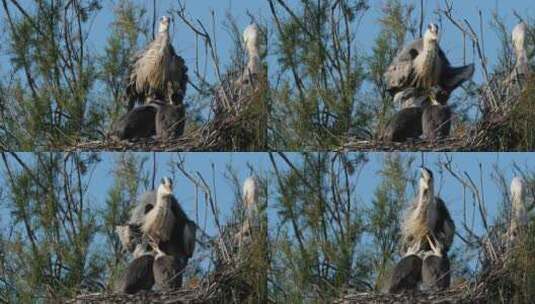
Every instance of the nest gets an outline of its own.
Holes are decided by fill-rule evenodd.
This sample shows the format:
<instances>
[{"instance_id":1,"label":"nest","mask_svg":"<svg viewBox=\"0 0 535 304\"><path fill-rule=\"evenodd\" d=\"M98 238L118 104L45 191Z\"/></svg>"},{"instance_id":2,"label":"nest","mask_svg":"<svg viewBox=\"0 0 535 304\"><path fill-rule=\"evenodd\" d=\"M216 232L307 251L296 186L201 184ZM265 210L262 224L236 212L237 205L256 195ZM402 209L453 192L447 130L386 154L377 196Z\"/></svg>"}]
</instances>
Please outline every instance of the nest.
<instances>
[{"instance_id":1,"label":"nest","mask_svg":"<svg viewBox=\"0 0 535 304\"><path fill-rule=\"evenodd\" d=\"M76 151L80 150L89 151L98 151L102 150L113 151L153 151L158 152L181 151L189 152L204 151L239 151L245 144L231 139L235 134L254 119L245 113L238 113L238 115L221 115L198 128L188 131L180 138L168 140L161 140L154 138L150 138L134 140L116 140L112 138L78 143L61 148L65 151ZM241 137L242 140L247 137Z\"/></svg>"},{"instance_id":2,"label":"nest","mask_svg":"<svg viewBox=\"0 0 535 304\"><path fill-rule=\"evenodd\" d=\"M170 304L174 303L181 304L211 303L215 304L232 303L240 303L249 296L253 291L250 285L244 281L242 272L244 268L227 265L228 267L222 268L218 271L201 280L197 287L189 288L183 288L178 290L164 291L156 291L140 292L135 295L96 293L80 295L66 303L110 303L114 304L133 303L165 303Z\"/></svg>"},{"instance_id":3,"label":"nest","mask_svg":"<svg viewBox=\"0 0 535 304\"><path fill-rule=\"evenodd\" d=\"M433 141L424 140L418 139L400 143L394 142L386 142L378 140L359 140L355 138L348 138L342 146L337 149L340 151L378 151L390 152L394 151L449 152L470 152L502 150L499 135L505 132L510 133L509 127L515 118L511 114L512 110L507 110L488 112L483 119L474 126L460 134L456 134L450 137ZM516 150L511 147L507 147L508 152ZM515 141L514 136L509 139ZM511 143L512 146L516 143Z\"/></svg>"},{"instance_id":4,"label":"nest","mask_svg":"<svg viewBox=\"0 0 535 304\"><path fill-rule=\"evenodd\" d=\"M499 268L488 274L482 279L475 283L465 282L447 290L439 291L426 291L410 292L398 294L374 293L356 292L349 290L338 300L333 303L338 304L366 304L370 303L385 304L399 304L403 303L420 304L440 304L489 303L494 287L500 284L506 272L505 268Z\"/></svg>"}]
</instances>

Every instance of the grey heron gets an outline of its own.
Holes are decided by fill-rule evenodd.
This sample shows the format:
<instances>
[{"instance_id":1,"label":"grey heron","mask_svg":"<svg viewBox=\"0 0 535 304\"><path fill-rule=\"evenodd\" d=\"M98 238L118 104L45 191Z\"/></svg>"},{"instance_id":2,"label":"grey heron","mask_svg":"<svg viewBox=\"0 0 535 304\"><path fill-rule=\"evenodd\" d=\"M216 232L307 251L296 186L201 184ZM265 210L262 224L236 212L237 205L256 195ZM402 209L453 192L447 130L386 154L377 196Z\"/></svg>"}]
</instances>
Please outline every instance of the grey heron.
<instances>
[{"instance_id":1,"label":"grey heron","mask_svg":"<svg viewBox=\"0 0 535 304\"><path fill-rule=\"evenodd\" d=\"M472 64L460 67L452 67L444 53L439 46L439 29L436 24L430 23L425 33L423 38L413 42L401 50L386 71L385 76L388 91L393 95L410 88L415 88L419 89L424 93L437 86L448 95L464 82L468 80L473 76L474 70L474 65Z\"/></svg>"},{"instance_id":2,"label":"grey heron","mask_svg":"<svg viewBox=\"0 0 535 304\"><path fill-rule=\"evenodd\" d=\"M443 200L435 196L434 191L434 181L433 174L429 169L422 167L420 170L419 186L417 196L406 211L401 224L401 245L402 243L401 251L402 255L407 249L415 244L419 244L421 250L430 250L429 245L425 242L428 235L438 242L445 253L447 253L453 241L455 229L455 225Z\"/></svg>"},{"instance_id":3,"label":"grey heron","mask_svg":"<svg viewBox=\"0 0 535 304\"><path fill-rule=\"evenodd\" d=\"M132 109L136 102L147 103L154 99L163 100L167 103L178 105L182 103L186 92L188 79L187 71L188 71L183 58L177 55L171 43L169 32L169 28L171 20L168 16L163 16L160 21L159 26L159 31L154 40L142 51L134 56L126 90L126 96L128 103L128 110Z\"/></svg>"}]
</instances>

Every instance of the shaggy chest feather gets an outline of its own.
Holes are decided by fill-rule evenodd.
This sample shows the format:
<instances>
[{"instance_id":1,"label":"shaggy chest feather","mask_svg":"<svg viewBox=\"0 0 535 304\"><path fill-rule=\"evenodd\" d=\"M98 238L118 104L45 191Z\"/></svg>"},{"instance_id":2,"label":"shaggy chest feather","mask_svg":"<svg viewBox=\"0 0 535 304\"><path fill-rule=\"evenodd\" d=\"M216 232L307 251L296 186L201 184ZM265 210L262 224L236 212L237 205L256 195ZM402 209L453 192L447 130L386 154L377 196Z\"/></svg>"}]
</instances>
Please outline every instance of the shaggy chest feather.
<instances>
[{"instance_id":1,"label":"shaggy chest feather","mask_svg":"<svg viewBox=\"0 0 535 304\"><path fill-rule=\"evenodd\" d=\"M438 47L436 43L426 43L424 46L424 51L420 55L415 58L414 67L415 65L415 86L422 88L430 88L437 85L439 81L440 73L440 62L438 54Z\"/></svg>"},{"instance_id":2,"label":"shaggy chest feather","mask_svg":"<svg viewBox=\"0 0 535 304\"><path fill-rule=\"evenodd\" d=\"M158 202L154 208L147 214L143 228L144 232L152 237L162 241L166 241L170 239L173 226L174 226L174 217L170 209L168 202Z\"/></svg>"}]
</instances>

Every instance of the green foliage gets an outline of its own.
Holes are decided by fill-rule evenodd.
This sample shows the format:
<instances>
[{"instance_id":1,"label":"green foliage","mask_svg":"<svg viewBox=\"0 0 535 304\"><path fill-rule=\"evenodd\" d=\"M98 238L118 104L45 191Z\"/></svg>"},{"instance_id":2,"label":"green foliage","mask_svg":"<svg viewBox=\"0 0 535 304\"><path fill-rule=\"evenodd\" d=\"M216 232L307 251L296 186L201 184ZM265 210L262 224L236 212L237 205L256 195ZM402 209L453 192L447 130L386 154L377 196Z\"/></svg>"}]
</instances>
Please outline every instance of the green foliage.
<instances>
[{"instance_id":1,"label":"green foliage","mask_svg":"<svg viewBox=\"0 0 535 304\"><path fill-rule=\"evenodd\" d=\"M9 53L12 64L11 73L15 75L13 84L7 92L4 111L12 114L7 119L5 132L12 136L13 147L21 151L53 143L59 145L69 140L75 140L83 136L95 137L94 125L98 122L98 117L89 101L94 96L90 93L97 77L95 64L86 44L91 17L101 9L98 1L83 1L76 5L68 1L54 1L36 0L32 10L27 7L17 7L7 4L5 27L8 35Z\"/></svg>"},{"instance_id":2,"label":"green foliage","mask_svg":"<svg viewBox=\"0 0 535 304\"><path fill-rule=\"evenodd\" d=\"M381 27L379 34L375 40L375 44L372 49L372 53L367 59L367 78L371 81L372 85L371 89L373 94L370 101L371 107L375 108L374 111L378 119L375 123L377 124L378 134L381 134L389 120L395 112L395 106L392 98L387 91L387 85L384 80L384 74L398 52L404 45L406 41L406 35L410 29L413 7L404 5L398 0L391 0L386 2L383 9L383 14L378 21Z\"/></svg>"},{"instance_id":3,"label":"green foliage","mask_svg":"<svg viewBox=\"0 0 535 304\"><path fill-rule=\"evenodd\" d=\"M92 202L86 196L84 191L91 167L98 163L98 158L91 154L83 155L66 155L50 153L51 154L35 154L30 163L3 157L7 183L6 191L7 195L6 208L11 213L10 223L13 237L3 241L5 252L2 268L8 283L0 286L9 302L30 302L39 299L46 301L55 301L62 298L70 298L80 289L97 290L102 266L98 253L91 251L91 245L98 230L95 212L88 208Z\"/></svg>"},{"instance_id":4,"label":"green foliage","mask_svg":"<svg viewBox=\"0 0 535 304\"><path fill-rule=\"evenodd\" d=\"M274 146L280 146L290 150L305 146L328 147L337 141L337 137L347 133L354 124L368 118L356 98L363 79L362 61L355 47L356 37L353 30L357 25L359 18L368 8L367 1L343 1L323 0L321 1L303 1L301 6L294 11L290 11L285 7L278 7L271 0L272 13L276 26L278 37L275 50L280 68L280 82L271 92L273 99L277 101L272 108L273 135Z\"/></svg>"},{"instance_id":5,"label":"green foliage","mask_svg":"<svg viewBox=\"0 0 535 304\"><path fill-rule=\"evenodd\" d=\"M322 153L304 153L292 162L293 169L281 172L278 164L273 163L277 181L273 187L278 205L274 207L278 215L278 221L271 230L279 231L277 239L272 243L272 269L271 273L273 285L271 289L278 301L288 303L301 303L311 298L326 301L334 297L341 287L349 285L363 287L363 282L368 275L362 266L362 252L356 247L360 244L364 229L362 213L354 196L355 185L349 179L367 160L361 155L347 156Z\"/></svg>"},{"instance_id":6,"label":"green foliage","mask_svg":"<svg viewBox=\"0 0 535 304\"><path fill-rule=\"evenodd\" d=\"M110 123L117 120L121 114L124 114L125 105L124 96L124 87L129 75L129 69L127 68L131 63L131 59L141 47L141 43L146 41L148 37L149 27L148 22L145 17L146 13L146 9L142 6L134 5L130 0L122 0L115 6L115 19L111 26L111 33L105 46L103 55L98 58L99 64L99 80L103 82L104 86L103 99L100 103L105 110L106 117L105 122L107 124L106 129L108 129Z\"/></svg>"},{"instance_id":7,"label":"green foliage","mask_svg":"<svg viewBox=\"0 0 535 304\"><path fill-rule=\"evenodd\" d=\"M370 258L376 277L374 286L376 290L382 290L389 277L389 272L393 266L394 259L397 255L400 232L400 211L406 207L408 202L407 188L409 179L409 174L413 159L405 159L397 154L384 156L384 161L383 168L379 173L382 178L382 182L379 185L374 194L374 198L368 211L368 229L374 244L373 248L370 252Z\"/></svg>"},{"instance_id":8,"label":"green foliage","mask_svg":"<svg viewBox=\"0 0 535 304\"><path fill-rule=\"evenodd\" d=\"M133 154L120 154L117 157L115 166L112 173L114 178L113 184L108 191L104 209L100 212L101 226L100 232L104 235L106 244L110 244L110 246L105 246L107 252L105 262L107 269L107 286L108 290L113 290L113 284L116 280L126 264L128 257L124 254L122 246L115 231L116 225L122 225L128 222L130 212L135 205L138 195L149 187L149 179L146 171L144 167L147 160L146 158L137 157Z\"/></svg>"}]
</instances>

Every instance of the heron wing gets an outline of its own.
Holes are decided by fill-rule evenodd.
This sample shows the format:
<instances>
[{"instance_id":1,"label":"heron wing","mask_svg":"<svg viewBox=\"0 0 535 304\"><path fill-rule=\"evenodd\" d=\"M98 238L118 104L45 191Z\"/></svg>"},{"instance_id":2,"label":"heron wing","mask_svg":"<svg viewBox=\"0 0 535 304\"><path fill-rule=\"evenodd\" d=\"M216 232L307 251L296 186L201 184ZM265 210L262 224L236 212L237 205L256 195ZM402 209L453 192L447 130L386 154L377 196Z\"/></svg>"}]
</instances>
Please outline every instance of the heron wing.
<instances>
[{"instance_id":1,"label":"heron wing","mask_svg":"<svg viewBox=\"0 0 535 304\"><path fill-rule=\"evenodd\" d=\"M437 197L436 199L439 218L440 220L437 227L435 229L439 233L436 233L444 249L444 252L447 253L453 242L455 231L455 225L447 208L443 200Z\"/></svg>"},{"instance_id":2,"label":"heron wing","mask_svg":"<svg viewBox=\"0 0 535 304\"><path fill-rule=\"evenodd\" d=\"M419 55L423 48L423 39L418 39L402 49L395 58L385 73L385 78L387 86L387 90L393 95L398 92L406 88L411 84L414 77L414 71L413 60Z\"/></svg>"},{"instance_id":3,"label":"heron wing","mask_svg":"<svg viewBox=\"0 0 535 304\"><path fill-rule=\"evenodd\" d=\"M450 93L452 92L459 86L466 81L470 80L473 76L475 69L474 63L460 67L453 67L449 66L449 65L442 69L441 82L440 84L443 89Z\"/></svg>"},{"instance_id":4,"label":"heron wing","mask_svg":"<svg viewBox=\"0 0 535 304\"><path fill-rule=\"evenodd\" d=\"M177 55L172 45L170 45L171 62L172 66L171 70L171 75L169 75L169 79L172 80L173 84L172 104L177 105L182 103L186 93L188 80L189 80L187 72L188 72L188 69L183 58Z\"/></svg>"},{"instance_id":5,"label":"heron wing","mask_svg":"<svg viewBox=\"0 0 535 304\"><path fill-rule=\"evenodd\" d=\"M196 240L195 236L196 232L196 226L195 222L191 221L187 216L183 210L174 196L172 196L173 201L171 205L171 210L175 216L177 225L178 233L176 241L179 242L180 253L184 254L188 258L192 256L195 248L195 244Z\"/></svg>"}]
</instances>

